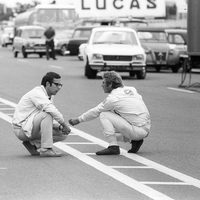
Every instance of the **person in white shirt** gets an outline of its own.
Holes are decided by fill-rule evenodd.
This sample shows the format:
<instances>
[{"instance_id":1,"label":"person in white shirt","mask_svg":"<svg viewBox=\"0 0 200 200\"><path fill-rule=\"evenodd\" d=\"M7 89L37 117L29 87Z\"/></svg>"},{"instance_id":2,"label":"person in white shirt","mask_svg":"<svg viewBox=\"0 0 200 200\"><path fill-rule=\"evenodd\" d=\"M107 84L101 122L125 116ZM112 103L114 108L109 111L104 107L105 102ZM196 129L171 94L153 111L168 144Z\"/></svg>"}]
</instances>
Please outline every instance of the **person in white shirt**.
<instances>
[{"instance_id":1,"label":"person in white shirt","mask_svg":"<svg viewBox=\"0 0 200 200\"><path fill-rule=\"evenodd\" d=\"M131 148L127 153L136 153L139 149L143 143L143 139L149 135L151 124L150 115L148 110L141 96L134 87L124 86L121 77L117 72L113 71L103 73L102 79L103 77L102 87L105 93L110 93L105 100L95 107L89 110L78 117L70 119L69 122L73 126L86 121L99 117L103 128L103 132L109 144L108 148L104 149L95 153L98 155L116 155L120 154L120 149L117 141L127 142L131 142Z\"/></svg>"},{"instance_id":2,"label":"person in white shirt","mask_svg":"<svg viewBox=\"0 0 200 200\"><path fill-rule=\"evenodd\" d=\"M41 85L34 88L25 94L20 100L15 110L12 122L13 130L15 134L23 143L23 144L32 155L39 155L45 157L59 157L63 154L58 153L53 150L53 142L64 140L71 131L69 127L64 120L63 116L55 106L52 98L60 90L62 86L61 81L61 76L54 72L49 72L42 78Z\"/></svg>"}]
</instances>

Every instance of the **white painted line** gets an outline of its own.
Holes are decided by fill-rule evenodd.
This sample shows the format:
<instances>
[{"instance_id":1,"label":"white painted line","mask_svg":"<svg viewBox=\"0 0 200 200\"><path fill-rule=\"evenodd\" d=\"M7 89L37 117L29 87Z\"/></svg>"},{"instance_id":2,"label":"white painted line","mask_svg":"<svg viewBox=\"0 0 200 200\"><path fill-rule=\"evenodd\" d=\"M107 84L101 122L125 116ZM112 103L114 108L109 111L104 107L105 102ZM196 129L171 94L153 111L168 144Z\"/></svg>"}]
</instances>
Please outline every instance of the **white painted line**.
<instances>
[{"instance_id":1,"label":"white painted line","mask_svg":"<svg viewBox=\"0 0 200 200\"><path fill-rule=\"evenodd\" d=\"M9 105L15 108L16 106L16 104L12 102L2 98L0 98L0 102L4 103L5 104Z\"/></svg>"},{"instance_id":2,"label":"white painted line","mask_svg":"<svg viewBox=\"0 0 200 200\"><path fill-rule=\"evenodd\" d=\"M145 184L152 185L191 185L184 182L139 182L141 183L147 185Z\"/></svg>"},{"instance_id":3,"label":"white painted line","mask_svg":"<svg viewBox=\"0 0 200 200\"><path fill-rule=\"evenodd\" d=\"M5 107L4 108L0 108L0 110L15 110L15 108L10 108L6 107L8 108Z\"/></svg>"},{"instance_id":4,"label":"white painted line","mask_svg":"<svg viewBox=\"0 0 200 200\"><path fill-rule=\"evenodd\" d=\"M8 168L0 167L0 170L6 170Z\"/></svg>"},{"instance_id":5,"label":"white painted line","mask_svg":"<svg viewBox=\"0 0 200 200\"><path fill-rule=\"evenodd\" d=\"M147 159L143 157L136 154L131 154L126 152L128 151L121 148L120 147L121 155L122 155L128 158L143 164L152 168L156 169L156 170L180 180L196 187L200 188L200 180L197 179L184 174L177 171L169 168L157 163ZM108 145L108 143L104 141L86 133L73 127L71 127L71 130L80 136L84 138L100 145L106 148Z\"/></svg>"},{"instance_id":6,"label":"white painted line","mask_svg":"<svg viewBox=\"0 0 200 200\"><path fill-rule=\"evenodd\" d=\"M83 145L81 144L88 145L97 145L95 143L87 142L62 142L65 144L70 144L68 145L73 144L80 144Z\"/></svg>"},{"instance_id":7,"label":"white painted line","mask_svg":"<svg viewBox=\"0 0 200 200\"><path fill-rule=\"evenodd\" d=\"M109 166L109 167L117 169L124 169L122 168L127 169L149 169L147 168L153 169L151 167L147 166Z\"/></svg>"},{"instance_id":8,"label":"white painted line","mask_svg":"<svg viewBox=\"0 0 200 200\"><path fill-rule=\"evenodd\" d=\"M52 68L57 69L63 69L63 67L62 66L52 65L48 65Z\"/></svg>"},{"instance_id":9,"label":"white painted line","mask_svg":"<svg viewBox=\"0 0 200 200\"><path fill-rule=\"evenodd\" d=\"M172 87L168 87L168 89L181 92L189 93L193 94L191 93L197 93L195 92L183 89L174 88Z\"/></svg>"},{"instance_id":10,"label":"white painted line","mask_svg":"<svg viewBox=\"0 0 200 200\"><path fill-rule=\"evenodd\" d=\"M19 59L21 58L17 59L18 62L28 63L28 61L23 59Z\"/></svg>"},{"instance_id":11,"label":"white painted line","mask_svg":"<svg viewBox=\"0 0 200 200\"><path fill-rule=\"evenodd\" d=\"M83 153L86 155L96 155L96 153Z\"/></svg>"},{"instance_id":12,"label":"white painted line","mask_svg":"<svg viewBox=\"0 0 200 200\"><path fill-rule=\"evenodd\" d=\"M66 145L61 142L58 142L54 144L57 148L59 148L75 157L88 165L89 165L102 172L105 174L110 176L116 180L124 184L133 189L138 191L143 194L154 200L174 200L164 194L157 191L145 185L140 183L134 179L129 177L129 176L123 174L118 171L113 169L94 159L78 151L77 150Z\"/></svg>"},{"instance_id":13,"label":"white painted line","mask_svg":"<svg viewBox=\"0 0 200 200\"><path fill-rule=\"evenodd\" d=\"M12 118L5 114L1 112L0 113L0 118L10 123L12 122Z\"/></svg>"}]
</instances>

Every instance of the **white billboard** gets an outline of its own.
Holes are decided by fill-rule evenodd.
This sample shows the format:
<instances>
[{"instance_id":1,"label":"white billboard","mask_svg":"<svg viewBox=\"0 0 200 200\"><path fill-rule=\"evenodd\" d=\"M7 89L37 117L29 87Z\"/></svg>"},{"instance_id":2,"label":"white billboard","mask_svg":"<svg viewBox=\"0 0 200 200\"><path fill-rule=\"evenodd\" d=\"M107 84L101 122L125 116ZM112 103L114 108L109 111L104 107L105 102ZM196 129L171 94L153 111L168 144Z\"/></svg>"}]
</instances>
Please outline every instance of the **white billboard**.
<instances>
[{"instance_id":1,"label":"white billboard","mask_svg":"<svg viewBox=\"0 0 200 200\"><path fill-rule=\"evenodd\" d=\"M165 17L166 15L166 11L165 0L74 0L77 12L79 15L79 17L119 17L123 16L142 17Z\"/></svg>"}]
</instances>

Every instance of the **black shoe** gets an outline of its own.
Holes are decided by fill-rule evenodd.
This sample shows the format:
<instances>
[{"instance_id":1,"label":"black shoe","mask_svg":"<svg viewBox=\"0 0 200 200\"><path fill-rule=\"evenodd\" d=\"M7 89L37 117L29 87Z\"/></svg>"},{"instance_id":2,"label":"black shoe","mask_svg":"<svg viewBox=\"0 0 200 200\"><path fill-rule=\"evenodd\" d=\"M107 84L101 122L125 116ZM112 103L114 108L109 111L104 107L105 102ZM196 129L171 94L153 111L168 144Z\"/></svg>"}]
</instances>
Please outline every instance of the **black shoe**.
<instances>
[{"instance_id":1,"label":"black shoe","mask_svg":"<svg viewBox=\"0 0 200 200\"><path fill-rule=\"evenodd\" d=\"M132 148L127 152L130 153L137 153L143 143L143 139L138 141L131 140Z\"/></svg>"},{"instance_id":2,"label":"black shoe","mask_svg":"<svg viewBox=\"0 0 200 200\"><path fill-rule=\"evenodd\" d=\"M109 147L103 150L96 152L96 155L119 155L120 153L120 151L119 146L109 146Z\"/></svg>"},{"instance_id":3,"label":"black shoe","mask_svg":"<svg viewBox=\"0 0 200 200\"><path fill-rule=\"evenodd\" d=\"M29 141L25 141L21 143L26 147L26 148L32 156L40 155L40 154L37 150L36 146L31 144Z\"/></svg>"},{"instance_id":4,"label":"black shoe","mask_svg":"<svg viewBox=\"0 0 200 200\"><path fill-rule=\"evenodd\" d=\"M53 58L53 60L57 60L57 58Z\"/></svg>"}]
</instances>

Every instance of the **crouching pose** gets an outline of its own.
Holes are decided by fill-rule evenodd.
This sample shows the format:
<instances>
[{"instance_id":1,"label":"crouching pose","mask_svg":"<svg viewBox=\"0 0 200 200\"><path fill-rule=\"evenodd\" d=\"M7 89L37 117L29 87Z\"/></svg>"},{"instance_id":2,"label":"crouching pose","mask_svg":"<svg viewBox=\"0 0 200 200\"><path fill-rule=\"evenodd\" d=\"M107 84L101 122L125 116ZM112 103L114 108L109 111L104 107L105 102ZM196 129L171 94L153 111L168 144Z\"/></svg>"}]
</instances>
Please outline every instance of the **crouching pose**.
<instances>
[{"instance_id":1,"label":"crouching pose","mask_svg":"<svg viewBox=\"0 0 200 200\"><path fill-rule=\"evenodd\" d=\"M104 149L95 153L98 155L116 155L120 154L120 149L117 141L130 142L131 148L127 153L136 153L139 149L143 143L143 139L149 135L151 125L150 116L149 112L141 96L134 87L124 86L122 80L121 76L117 73L113 71L109 71L104 73L102 77L103 78L102 85L104 92L109 94L105 100L95 107L89 110L78 117L70 119L69 122L72 125L76 125L82 122L90 120L99 117L103 128L103 132L109 144L108 148Z\"/></svg>"},{"instance_id":2,"label":"crouching pose","mask_svg":"<svg viewBox=\"0 0 200 200\"><path fill-rule=\"evenodd\" d=\"M41 85L34 88L23 96L16 107L12 122L14 132L17 137L21 140L23 144L32 155L39 155L43 157L58 157L62 155L54 151L53 146L53 142L64 140L71 130L65 122L62 114L58 110L53 103L52 98L60 90L62 86L61 81L61 76L54 72L48 72L42 79Z\"/></svg>"}]
</instances>

